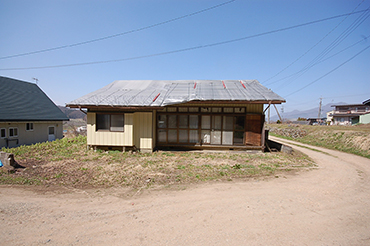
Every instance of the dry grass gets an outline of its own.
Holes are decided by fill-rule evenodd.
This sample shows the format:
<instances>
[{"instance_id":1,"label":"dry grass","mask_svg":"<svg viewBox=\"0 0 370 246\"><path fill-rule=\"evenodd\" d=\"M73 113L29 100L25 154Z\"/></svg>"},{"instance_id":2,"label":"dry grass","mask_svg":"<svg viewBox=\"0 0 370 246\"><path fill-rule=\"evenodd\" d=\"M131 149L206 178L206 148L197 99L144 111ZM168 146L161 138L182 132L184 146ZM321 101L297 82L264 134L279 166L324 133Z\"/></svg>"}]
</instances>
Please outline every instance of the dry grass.
<instances>
[{"instance_id":1,"label":"dry grass","mask_svg":"<svg viewBox=\"0 0 370 246\"><path fill-rule=\"evenodd\" d=\"M267 127L270 129L270 133L277 136L283 137L312 145L334 149L370 158L370 124L351 126L321 126L299 125L272 124Z\"/></svg>"},{"instance_id":2,"label":"dry grass","mask_svg":"<svg viewBox=\"0 0 370 246\"><path fill-rule=\"evenodd\" d=\"M26 168L9 175L0 169L0 184L28 184L51 185L60 185L72 187L107 187L124 186L134 189L145 187L170 186L178 184L186 184L213 181L230 181L234 179L262 177L278 177L287 173L309 168L314 166L313 162L300 153L295 152L292 156L282 153L276 153L218 152L165 152L161 151L150 154L114 151L110 152L86 150L86 138L81 136L76 138L59 140L49 143L45 143L5 150L2 151L13 152L18 163Z\"/></svg>"}]
</instances>

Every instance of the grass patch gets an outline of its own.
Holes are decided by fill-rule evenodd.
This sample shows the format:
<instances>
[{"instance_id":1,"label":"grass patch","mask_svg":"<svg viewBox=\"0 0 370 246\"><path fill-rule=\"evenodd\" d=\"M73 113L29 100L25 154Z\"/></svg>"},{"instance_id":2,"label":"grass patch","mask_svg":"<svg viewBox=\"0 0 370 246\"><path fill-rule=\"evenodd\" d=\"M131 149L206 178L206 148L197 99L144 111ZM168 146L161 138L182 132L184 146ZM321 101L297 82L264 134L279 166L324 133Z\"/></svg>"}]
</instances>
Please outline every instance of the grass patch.
<instances>
[{"instance_id":1,"label":"grass patch","mask_svg":"<svg viewBox=\"0 0 370 246\"><path fill-rule=\"evenodd\" d=\"M368 158L370 158L370 124L354 126L321 126L299 125L275 124L268 125L271 135L312 145L342 151L348 153L354 154Z\"/></svg>"},{"instance_id":2,"label":"grass patch","mask_svg":"<svg viewBox=\"0 0 370 246\"><path fill-rule=\"evenodd\" d=\"M61 185L78 188L85 187L114 187L123 186L138 190L144 187L164 187L176 185L214 181L227 181L246 178L271 176L292 171L296 171L313 167L314 163L304 155L296 152L292 155L281 153L258 153L254 154L235 152L206 153L192 152L171 152L161 151L150 154L110 151L94 151L86 149L86 137L64 138L53 142L38 144L3 150L14 154L17 162L26 168L13 173L8 173L0 168L0 184L56 185Z\"/></svg>"}]
</instances>

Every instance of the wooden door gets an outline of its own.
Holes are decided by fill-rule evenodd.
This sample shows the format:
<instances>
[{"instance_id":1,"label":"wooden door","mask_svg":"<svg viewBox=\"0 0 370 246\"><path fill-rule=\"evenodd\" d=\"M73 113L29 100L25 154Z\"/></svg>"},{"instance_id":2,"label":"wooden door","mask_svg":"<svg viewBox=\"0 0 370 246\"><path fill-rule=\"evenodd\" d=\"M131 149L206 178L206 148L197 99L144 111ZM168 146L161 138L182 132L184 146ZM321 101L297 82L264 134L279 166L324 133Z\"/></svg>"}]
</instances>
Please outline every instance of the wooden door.
<instances>
[{"instance_id":1,"label":"wooden door","mask_svg":"<svg viewBox=\"0 0 370 246\"><path fill-rule=\"evenodd\" d=\"M251 114L246 116L246 122L245 141L245 145L260 146L262 145L262 135L264 120L264 115L255 114Z\"/></svg>"}]
</instances>

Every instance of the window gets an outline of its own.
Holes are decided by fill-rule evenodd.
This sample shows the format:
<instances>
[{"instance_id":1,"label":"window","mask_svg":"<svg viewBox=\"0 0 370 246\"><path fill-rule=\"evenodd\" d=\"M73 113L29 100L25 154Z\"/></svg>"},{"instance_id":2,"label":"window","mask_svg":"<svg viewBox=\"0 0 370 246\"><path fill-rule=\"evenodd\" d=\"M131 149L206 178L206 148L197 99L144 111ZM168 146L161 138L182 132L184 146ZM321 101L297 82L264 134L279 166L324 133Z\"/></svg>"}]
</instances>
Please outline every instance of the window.
<instances>
[{"instance_id":1,"label":"window","mask_svg":"<svg viewBox=\"0 0 370 246\"><path fill-rule=\"evenodd\" d=\"M188 108L186 107L179 107L178 110L180 112L188 112Z\"/></svg>"},{"instance_id":2,"label":"window","mask_svg":"<svg viewBox=\"0 0 370 246\"><path fill-rule=\"evenodd\" d=\"M157 117L157 140L159 145L163 144L170 145L176 144L183 145L194 145L198 144L203 145L245 145L246 117L246 107L215 107L201 106L199 107L179 107L175 111L172 106L167 108L167 112L158 112Z\"/></svg>"},{"instance_id":3,"label":"window","mask_svg":"<svg viewBox=\"0 0 370 246\"><path fill-rule=\"evenodd\" d=\"M234 109L232 108L224 108L223 111L224 109L224 113L233 113Z\"/></svg>"},{"instance_id":4,"label":"window","mask_svg":"<svg viewBox=\"0 0 370 246\"><path fill-rule=\"evenodd\" d=\"M189 107L189 112L199 112L199 108L197 107Z\"/></svg>"},{"instance_id":5,"label":"window","mask_svg":"<svg viewBox=\"0 0 370 246\"><path fill-rule=\"evenodd\" d=\"M6 138L6 129L5 128L1 128L0 131L0 138Z\"/></svg>"},{"instance_id":6,"label":"window","mask_svg":"<svg viewBox=\"0 0 370 246\"><path fill-rule=\"evenodd\" d=\"M109 130L110 122L110 115L108 114L97 114L96 117L96 130Z\"/></svg>"},{"instance_id":7,"label":"window","mask_svg":"<svg viewBox=\"0 0 370 246\"><path fill-rule=\"evenodd\" d=\"M167 112L177 112L177 108L175 107L168 107L167 110Z\"/></svg>"},{"instance_id":8,"label":"window","mask_svg":"<svg viewBox=\"0 0 370 246\"><path fill-rule=\"evenodd\" d=\"M124 130L124 115L122 114L96 114L96 130L102 130L119 132L123 132Z\"/></svg>"},{"instance_id":9,"label":"window","mask_svg":"<svg viewBox=\"0 0 370 246\"><path fill-rule=\"evenodd\" d=\"M166 128L167 126L167 116L165 115L159 115L158 117L158 121L157 125L158 123L158 128Z\"/></svg>"},{"instance_id":10,"label":"window","mask_svg":"<svg viewBox=\"0 0 370 246\"><path fill-rule=\"evenodd\" d=\"M123 132L124 130L124 115L111 115L111 122L110 131L119 131Z\"/></svg>"},{"instance_id":11,"label":"window","mask_svg":"<svg viewBox=\"0 0 370 246\"><path fill-rule=\"evenodd\" d=\"M212 108L212 112L215 113L221 113L222 112L222 108L217 107L213 107L215 108Z\"/></svg>"},{"instance_id":12,"label":"window","mask_svg":"<svg viewBox=\"0 0 370 246\"><path fill-rule=\"evenodd\" d=\"M245 117L243 116L235 116L234 119L234 144L243 144L244 140L244 136L245 122Z\"/></svg>"},{"instance_id":13,"label":"window","mask_svg":"<svg viewBox=\"0 0 370 246\"><path fill-rule=\"evenodd\" d=\"M26 123L26 131L33 131L33 123Z\"/></svg>"},{"instance_id":14,"label":"window","mask_svg":"<svg viewBox=\"0 0 370 246\"><path fill-rule=\"evenodd\" d=\"M245 113L245 108L235 108L235 113Z\"/></svg>"},{"instance_id":15,"label":"window","mask_svg":"<svg viewBox=\"0 0 370 246\"><path fill-rule=\"evenodd\" d=\"M50 135L54 135L55 130L56 129L52 126L48 128L48 134Z\"/></svg>"},{"instance_id":16,"label":"window","mask_svg":"<svg viewBox=\"0 0 370 246\"><path fill-rule=\"evenodd\" d=\"M207 107L202 107L201 110L202 113L210 113L212 109L213 108Z\"/></svg>"},{"instance_id":17,"label":"window","mask_svg":"<svg viewBox=\"0 0 370 246\"><path fill-rule=\"evenodd\" d=\"M18 137L18 128L16 127L13 127L9 128L9 137Z\"/></svg>"}]
</instances>

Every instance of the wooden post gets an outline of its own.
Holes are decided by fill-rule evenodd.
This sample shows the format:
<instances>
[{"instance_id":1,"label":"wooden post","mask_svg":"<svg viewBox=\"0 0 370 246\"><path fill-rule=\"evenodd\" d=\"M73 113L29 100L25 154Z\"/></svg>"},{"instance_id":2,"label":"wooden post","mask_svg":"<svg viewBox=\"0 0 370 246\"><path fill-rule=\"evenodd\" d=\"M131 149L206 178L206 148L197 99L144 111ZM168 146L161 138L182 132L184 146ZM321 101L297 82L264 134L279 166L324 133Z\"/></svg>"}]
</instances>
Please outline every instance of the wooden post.
<instances>
[{"instance_id":1,"label":"wooden post","mask_svg":"<svg viewBox=\"0 0 370 246\"><path fill-rule=\"evenodd\" d=\"M275 103L274 105L275 109L278 115L281 122L282 124L283 122L283 121L277 109Z\"/></svg>"}]
</instances>

